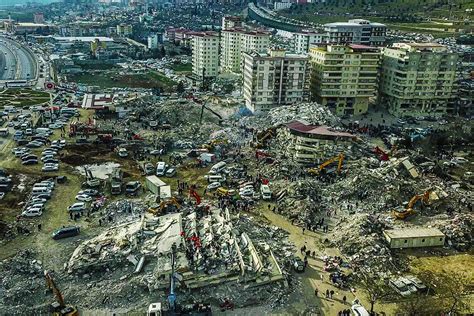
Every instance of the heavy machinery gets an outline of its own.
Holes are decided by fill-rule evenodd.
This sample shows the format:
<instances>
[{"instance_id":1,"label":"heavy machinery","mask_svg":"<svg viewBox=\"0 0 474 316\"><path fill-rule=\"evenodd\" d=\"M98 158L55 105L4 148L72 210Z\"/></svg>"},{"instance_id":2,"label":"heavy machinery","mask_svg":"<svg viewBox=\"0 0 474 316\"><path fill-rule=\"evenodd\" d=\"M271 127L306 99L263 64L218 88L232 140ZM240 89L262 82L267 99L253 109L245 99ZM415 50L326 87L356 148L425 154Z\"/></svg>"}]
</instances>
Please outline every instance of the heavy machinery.
<instances>
[{"instance_id":1,"label":"heavy machinery","mask_svg":"<svg viewBox=\"0 0 474 316\"><path fill-rule=\"evenodd\" d=\"M85 173L86 177L86 180L82 185L83 188L96 188L100 186L101 184L101 183L100 179L96 178L92 175L92 173L89 168L85 167L84 168Z\"/></svg>"},{"instance_id":2,"label":"heavy machinery","mask_svg":"<svg viewBox=\"0 0 474 316\"><path fill-rule=\"evenodd\" d=\"M396 146L392 146L391 150L388 153L381 149L380 147L376 146L373 151L374 151L374 153L378 155L381 161L388 161L390 157L390 156L394 155L397 149L397 147Z\"/></svg>"},{"instance_id":3,"label":"heavy machinery","mask_svg":"<svg viewBox=\"0 0 474 316\"><path fill-rule=\"evenodd\" d=\"M274 131L275 130L271 128L269 129L257 134L256 137L257 138L255 144L254 144L256 148L261 148L265 146L266 142L269 138L273 137L275 133Z\"/></svg>"},{"instance_id":4,"label":"heavy machinery","mask_svg":"<svg viewBox=\"0 0 474 316\"><path fill-rule=\"evenodd\" d=\"M199 205L201 202L201 198L197 192L197 191L192 188L191 188L189 192L190 196L194 197L196 201L196 205Z\"/></svg>"},{"instance_id":5,"label":"heavy machinery","mask_svg":"<svg viewBox=\"0 0 474 316\"><path fill-rule=\"evenodd\" d=\"M406 207L407 208L402 208L396 209L392 212L394 217L398 219L404 219L416 213L413 208L413 207L418 200L421 200L422 203L427 204L429 203L430 199L430 191L428 190L422 194L416 195L411 198Z\"/></svg>"},{"instance_id":6,"label":"heavy machinery","mask_svg":"<svg viewBox=\"0 0 474 316\"><path fill-rule=\"evenodd\" d=\"M50 311L53 316L78 316L79 314L78 309L72 306L67 306L64 301L64 297L56 285L52 276L49 272L45 270L44 274L46 281L47 288L52 291L55 297L56 301L50 305Z\"/></svg>"},{"instance_id":7,"label":"heavy machinery","mask_svg":"<svg viewBox=\"0 0 474 316\"><path fill-rule=\"evenodd\" d=\"M109 180L111 189L111 194L116 195L118 195L122 193L122 191L123 171L119 168L114 168L109 176Z\"/></svg>"},{"instance_id":8,"label":"heavy machinery","mask_svg":"<svg viewBox=\"0 0 474 316\"><path fill-rule=\"evenodd\" d=\"M148 209L148 213L149 212L155 215L162 214L165 212L170 212L172 207L175 210L179 209L181 206L179 202L176 197L174 197L168 200L164 201L163 201L158 205L153 207L153 206Z\"/></svg>"},{"instance_id":9,"label":"heavy machinery","mask_svg":"<svg viewBox=\"0 0 474 316\"><path fill-rule=\"evenodd\" d=\"M309 173L313 175L318 175L328 166L334 162L338 161L338 165L336 170L338 174L339 174L342 168L344 158L344 154L342 153L339 154L339 155L328 160L324 162L317 168L312 168L308 170Z\"/></svg>"}]
</instances>

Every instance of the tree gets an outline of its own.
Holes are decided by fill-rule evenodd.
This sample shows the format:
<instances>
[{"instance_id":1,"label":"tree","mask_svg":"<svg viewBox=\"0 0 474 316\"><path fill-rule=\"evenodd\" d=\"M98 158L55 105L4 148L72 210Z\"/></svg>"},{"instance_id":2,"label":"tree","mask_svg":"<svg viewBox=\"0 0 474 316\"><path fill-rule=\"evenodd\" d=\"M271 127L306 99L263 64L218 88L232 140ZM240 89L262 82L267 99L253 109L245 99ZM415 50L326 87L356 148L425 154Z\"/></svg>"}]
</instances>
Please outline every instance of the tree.
<instances>
[{"instance_id":1,"label":"tree","mask_svg":"<svg viewBox=\"0 0 474 316\"><path fill-rule=\"evenodd\" d=\"M364 274L360 274L359 279L361 286L367 291L369 301L371 305L370 310L370 314L373 315L374 313L374 307L375 303L388 296L392 293L392 292L385 283L381 279L377 279L371 276Z\"/></svg>"}]
</instances>

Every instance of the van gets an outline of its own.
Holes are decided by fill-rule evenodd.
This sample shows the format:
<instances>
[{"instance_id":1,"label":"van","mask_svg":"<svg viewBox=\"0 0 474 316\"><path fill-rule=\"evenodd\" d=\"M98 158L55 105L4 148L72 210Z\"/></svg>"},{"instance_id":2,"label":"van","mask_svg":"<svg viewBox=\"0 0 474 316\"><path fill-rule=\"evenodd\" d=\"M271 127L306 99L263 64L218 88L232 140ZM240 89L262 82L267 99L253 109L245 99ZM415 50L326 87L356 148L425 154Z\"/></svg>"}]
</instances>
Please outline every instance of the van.
<instances>
[{"instance_id":1,"label":"van","mask_svg":"<svg viewBox=\"0 0 474 316\"><path fill-rule=\"evenodd\" d=\"M351 308L352 314L355 316L370 316L370 314L368 312L362 305L358 304L354 304Z\"/></svg>"},{"instance_id":2,"label":"van","mask_svg":"<svg viewBox=\"0 0 474 316\"><path fill-rule=\"evenodd\" d=\"M209 173L213 174L217 174L222 172L225 168L226 166L226 162L222 161L212 166L209 172Z\"/></svg>"},{"instance_id":3,"label":"van","mask_svg":"<svg viewBox=\"0 0 474 316\"><path fill-rule=\"evenodd\" d=\"M205 177L209 184L210 183L221 182L225 182L226 178L224 176L220 175L206 175Z\"/></svg>"},{"instance_id":4,"label":"van","mask_svg":"<svg viewBox=\"0 0 474 316\"><path fill-rule=\"evenodd\" d=\"M52 131L48 128L36 128L36 133L39 134L51 135L52 133Z\"/></svg>"},{"instance_id":5,"label":"van","mask_svg":"<svg viewBox=\"0 0 474 316\"><path fill-rule=\"evenodd\" d=\"M46 187L34 187L32 191L32 195L36 195L45 194L51 194L51 192L50 188Z\"/></svg>"},{"instance_id":6,"label":"van","mask_svg":"<svg viewBox=\"0 0 474 316\"><path fill-rule=\"evenodd\" d=\"M263 200L270 200L272 197L272 192L269 187L268 185L261 185L260 187L260 191Z\"/></svg>"},{"instance_id":7,"label":"van","mask_svg":"<svg viewBox=\"0 0 474 316\"><path fill-rule=\"evenodd\" d=\"M33 189L38 188L46 188L50 190L54 189L54 186L48 183L36 183L35 185L34 183Z\"/></svg>"},{"instance_id":8,"label":"van","mask_svg":"<svg viewBox=\"0 0 474 316\"><path fill-rule=\"evenodd\" d=\"M80 231L80 228L76 226L72 226L68 227L64 227L53 232L52 237L55 240L71 237L79 235Z\"/></svg>"},{"instance_id":9,"label":"van","mask_svg":"<svg viewBox=\"0 0 474 316\"><path fill-rule=\"evenodd\" d=\"M166 166L165 162L158 162L157 164L156 175L159 176L164 176L166 172Z\"/></svg>"}]
</instances>

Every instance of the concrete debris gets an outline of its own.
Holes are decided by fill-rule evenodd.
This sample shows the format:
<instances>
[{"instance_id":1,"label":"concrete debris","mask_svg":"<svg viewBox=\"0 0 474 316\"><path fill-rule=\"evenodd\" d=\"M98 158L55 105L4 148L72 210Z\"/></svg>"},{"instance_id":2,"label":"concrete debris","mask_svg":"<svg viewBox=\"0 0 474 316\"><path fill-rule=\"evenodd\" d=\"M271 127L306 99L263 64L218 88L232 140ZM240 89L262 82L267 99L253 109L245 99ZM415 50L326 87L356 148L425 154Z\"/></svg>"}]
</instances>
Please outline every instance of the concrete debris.
<instances>
[{"instance_id":1,"label":"concrete debris","mask_svg":"<svg viewBox=\"0 0 474 316\"><path fill-rule=\"evenodd\" d=\"M474 219L472 214L457 214L452 218L448 219L444 221L434 223L434 226L439 228L446 236L446 238L448 245L459 251L470 251L473 241L473 225Z\"/></svg>"}]
</instances>

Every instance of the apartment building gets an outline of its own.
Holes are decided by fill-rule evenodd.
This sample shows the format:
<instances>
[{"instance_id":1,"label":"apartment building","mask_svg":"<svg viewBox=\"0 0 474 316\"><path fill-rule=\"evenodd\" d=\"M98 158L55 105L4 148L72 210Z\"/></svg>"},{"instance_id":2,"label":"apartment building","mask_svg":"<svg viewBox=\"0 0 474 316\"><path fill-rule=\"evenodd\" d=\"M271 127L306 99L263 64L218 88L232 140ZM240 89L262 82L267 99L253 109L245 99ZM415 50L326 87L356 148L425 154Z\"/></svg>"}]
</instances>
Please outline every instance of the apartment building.
<instances>
[{"instance_id":1,"label":"apartment building","mask_svg":"<svg viewBox=\"0 0 474 316\"><path fill-rule=\"evenodd\" d=\"M324 24L324 31L326 34L325 42L331 44L347 44L351 43L372 46L381 46L385 43L386 29L387 29L385 25L380 23L371 22L367 20L359 19L354 19L347 22L339 22Z\"/></svg>"},{"instance_id":2,"label":"apartment building","mask_svg":"<svg viewBox=\"0 0 474 316\"><path fill-rule=\"evenodd\" d=\"M383 49L380 81L379 88L379 103L387 107L390 113L399 116L441 116L455 111L456 99L456 84L455 86L457 63L459 58L458 54L449 51L446 46L434 43L395 43L391 47Z\"/></svg>"},{"instance_id":3,"label":"apartment building","mask_svg":"<svg viewBox=\"0 0 474 316\"><path fill-rule=\"evenodd\" d=\"M270 33L265 31L253 30L247 30L239 28L235 28L221 31L221 53L220 62L221 72L229 72L240 73L242 70L242 53L253 51L265 51L269 48L270 42Z\"/></svg>"},{"instance_id":4,"label":"apartment building","mask_svg":"<svg viewBox=\"0 0 474 316\"><path fill-rule=\"evenodd\" d=\"M310 73L308 59L307 55L289 54L284 50L278 49L269 49L267 53L249 52L243 54L243 61L244 65L243 74L243 81L244 85L243 90L246 107L252 112L257 114L269 111L271 108L283 105L288 105L297 103L307 101L309 97L309 83Z\"/></svg>"},{"instance_id":5,"label":"apartment building","mask_svg":"<svg viewBox=\"0 0 474 316\"><path fill-rule=\"evenodd\" d=\"M222 24L221 29L224 30L238 28L242 27L242 21L241 17L237 16L224 16L222 19Z\"/></svg>"},{"instance_id":6,"label":"apartment building","mask_svg":"<svg viewBox=\"0 0 474 316\"><path fill-rule=\"evenodd\" d=\"M192 51L193 73L196 76L200 78L207 77L214 77L218 75L219 53L219 34L216 32L194 32L192 39Z\"/></svg>"},{"instance_id":7,"label":"apartment building","mask_svg":"<svg viewBox=\"0 0 474 316\"><path fill-rule=\"evenodd\" d=\"M126 37L131 35L133 31L132 25L122 24L120 24L116 26L116 33L117 35L122 37Z\"/></svg>"},{"instance_id":8,"label":"apartment building","mask_svg":"<svg viewBox=\"0 0 474 316\"><path fill-rule=\"evenodd\" d=\"M369 100L375 96L377 91L377 84L378 70L380 58L380 51L378 48L354 44L347 45L321 45L310 49L311 64L312 68L311 79L311 86L312 98L319 103L329 107L332 111L338 115L360 115L367 112L369 107Z\"/></svg>"},{"instance_id":9,"label":"apartment building","mask_svg":"<svg viewBox=\"0 0 474 316\"><path fill-rule=\"evenodd\" d=\"M309 51L311 45L314 44L314 45L324 43L326 37L324 33L317 32L313 31L304 31L297 33L293 33L293 41L294 49L295 53L300 54L307 54Z\"/></svg>"}]
</instances>

